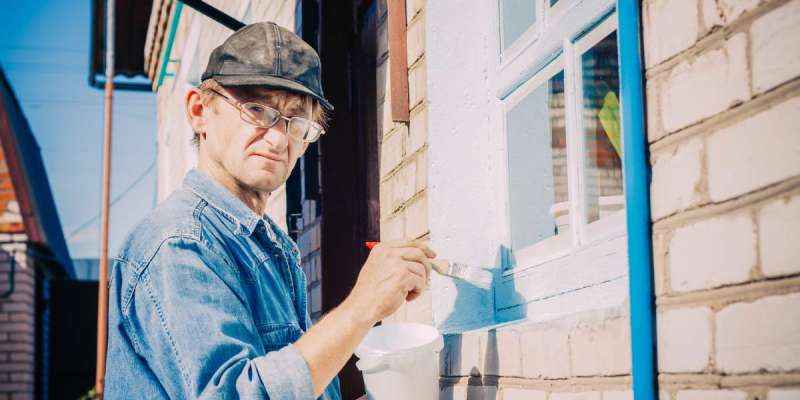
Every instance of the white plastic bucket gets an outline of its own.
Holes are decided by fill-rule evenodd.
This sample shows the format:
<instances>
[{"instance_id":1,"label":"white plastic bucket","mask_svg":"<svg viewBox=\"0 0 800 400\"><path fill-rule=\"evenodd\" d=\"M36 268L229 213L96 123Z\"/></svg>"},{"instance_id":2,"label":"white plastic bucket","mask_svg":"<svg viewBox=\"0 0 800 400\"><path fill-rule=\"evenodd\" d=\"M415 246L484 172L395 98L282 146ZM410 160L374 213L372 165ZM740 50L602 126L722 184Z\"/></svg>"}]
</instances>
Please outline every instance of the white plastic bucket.
<instances>
[{"instance_id":1,"label":"white plastic bucket","mask_svg":"<svg viewBox=\"0 0 800 400\"><path fill-rule=\"evenodd\" d=\"M442 336L436 328L427 325L415 323L388 323L372 328L355 352L359 360L356 365L363 374L368 400L380 400L437 399L439 392L439 353L443 346Z\"/></svg>"}]
</instances>

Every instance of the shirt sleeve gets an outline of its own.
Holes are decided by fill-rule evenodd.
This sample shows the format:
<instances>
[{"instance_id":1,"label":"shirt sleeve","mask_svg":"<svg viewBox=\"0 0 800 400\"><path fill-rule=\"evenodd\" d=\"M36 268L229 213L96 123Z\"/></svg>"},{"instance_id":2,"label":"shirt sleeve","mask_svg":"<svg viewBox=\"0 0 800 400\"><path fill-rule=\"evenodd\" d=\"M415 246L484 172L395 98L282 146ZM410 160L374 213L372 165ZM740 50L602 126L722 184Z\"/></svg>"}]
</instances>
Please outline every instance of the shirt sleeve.
<instances>
[{"instance_id":1,"label":"shirt sleeve","mask_svg":"<svg viewBox=\"0 0 800 400\"><path fill-rule=\"evenodd\" d=\"M308 365L299 350L291 344L276 351L265 353L256 327L240 287L225 274L235 274L235 270L227 259L211 251L206 245L194 240L177 238L167 240L141 273L126 313L127 325L138 353L144 358L171 398L223 399L227 398L270 399L313 399L313 386Z\"/></svg>"}]
</instances>

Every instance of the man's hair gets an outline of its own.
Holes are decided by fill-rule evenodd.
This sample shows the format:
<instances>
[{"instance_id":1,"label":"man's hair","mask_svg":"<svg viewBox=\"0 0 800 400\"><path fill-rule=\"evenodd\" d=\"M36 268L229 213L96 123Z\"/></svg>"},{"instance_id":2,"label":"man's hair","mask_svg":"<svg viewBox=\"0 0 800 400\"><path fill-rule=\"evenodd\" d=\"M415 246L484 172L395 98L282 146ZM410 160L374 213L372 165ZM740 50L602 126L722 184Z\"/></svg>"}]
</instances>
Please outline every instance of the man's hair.
<instances>
[{"instance_id":1,"label":"man's hair","mask_svg":"<svg viewBox=\"0 0 800 400\"><path fill-rule=\"evenodd\" d=\"M269 90L271 95L278 97L292 97L297 98L304 106L310 102L312 111L312 120L327 128L329 117L328 113L317 100L310 96L279 89ZM216 111L215 105L213 100L216 95L213 90L219 91L224 87L217 82L212 78L204 80L198 87L201 102L205 107L209 107L212 111ZM242 95L247 99L247 93L255 88L264 88L260 86L247 87L249 86L243 86L239 87L233 87L225 88L227 91ZM191 141L196 148L199 147L200 137L200 132L195 132Z\"/></svg>"}]
</instances>

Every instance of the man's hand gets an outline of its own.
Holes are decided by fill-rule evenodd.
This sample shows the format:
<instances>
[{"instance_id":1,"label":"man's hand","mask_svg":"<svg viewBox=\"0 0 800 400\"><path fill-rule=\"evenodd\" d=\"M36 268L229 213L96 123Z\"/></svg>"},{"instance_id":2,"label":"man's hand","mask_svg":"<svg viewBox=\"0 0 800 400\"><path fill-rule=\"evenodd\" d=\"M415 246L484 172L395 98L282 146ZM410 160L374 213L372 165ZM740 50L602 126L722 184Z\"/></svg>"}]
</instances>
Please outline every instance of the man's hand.
<instances>
[{"instance_id":1,"label":"man's hand","mask_svg":"<svg viewBox=\"0 0 800 400\"><path fill-rule=\"evenodd\" d=\"M357 346L375 323L396 311L404 302L413 300L425 290L431 267L431 260L436 254L424 244L412 241L382 243L373 248L360 273L354 288L342 304L326 315L298 340L295 344L307 362L311 375L315 397L319 396L348 360Z\"/></svg>"},{"instance_id":2,"label":"man's hand","mask_svg":"<svg viewBox=\"0 0 800 400\"><path fill-rule=\"evenodd\" d=\"M373 324L390 315L394 312L406 301L414 300L425 290L431 269L430 261L437 255L427 246L417 241L398 241L381 243L373 248L358 277L356 284L345 302L355 314L367 319Z\"/></svg>"}]
</instances>

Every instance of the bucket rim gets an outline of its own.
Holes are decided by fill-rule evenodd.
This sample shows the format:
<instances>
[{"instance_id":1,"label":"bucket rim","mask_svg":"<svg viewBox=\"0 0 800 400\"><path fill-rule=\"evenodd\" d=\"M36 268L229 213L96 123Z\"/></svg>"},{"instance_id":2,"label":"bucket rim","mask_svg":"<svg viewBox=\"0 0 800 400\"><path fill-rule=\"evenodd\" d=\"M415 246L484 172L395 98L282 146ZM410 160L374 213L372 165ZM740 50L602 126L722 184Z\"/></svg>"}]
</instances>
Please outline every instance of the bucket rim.
<instances>
[{"instance_id":1,"label":"bucket rim","mask_svg":"<svg viewBox=\"0 0 800 400\"><path fill-rule=\"evenodd\" d=\"M443 346L443 337L440 331L433 326L419 323L409 322L390 322L371 328L371 330L390 326L412 326L429 328L436 334L430 341L415 347L390 351L386 350L379 350L364 346L362 341L353 353L361 359L365 358L382 357L389 357L402 356L414 353L420 353L424 351L430 351L437 352L442 350Z\"/></svg>"}]
</instances>

